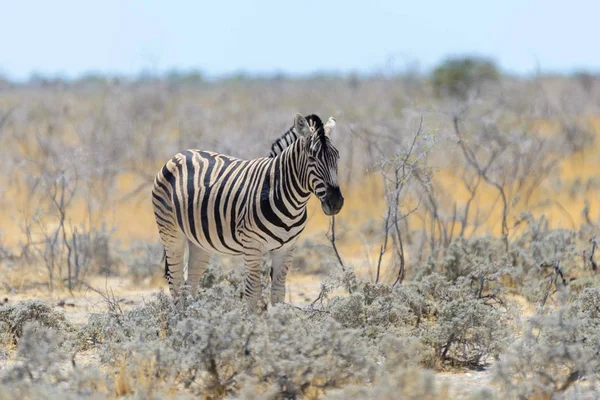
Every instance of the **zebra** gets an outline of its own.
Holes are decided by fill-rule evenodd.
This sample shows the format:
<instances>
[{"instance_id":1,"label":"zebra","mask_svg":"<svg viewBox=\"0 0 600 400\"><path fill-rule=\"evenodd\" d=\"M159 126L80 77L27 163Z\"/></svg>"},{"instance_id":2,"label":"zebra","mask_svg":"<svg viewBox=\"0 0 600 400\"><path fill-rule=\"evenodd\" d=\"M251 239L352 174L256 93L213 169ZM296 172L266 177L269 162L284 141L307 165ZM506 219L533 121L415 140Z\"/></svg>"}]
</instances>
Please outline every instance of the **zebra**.
<instances>
[{"instance_id":1,"label":"zebra","mask_svg":"<svg viewBox=\"0 0 600 400\"><path fill-rule=\"evenodd\" d=\"M339 213L344 203L337 176L339 153L329 137L337 122L331 117L325 125L315 114L308 119L296 113L291 131L298 138L276 156L245 160L214 152L192 149L183 151L172 157L157 173L152 190L152 202L156 221L165 256L165 274L171 294L176 298L184 277L184 252L188 248L187 282L193 293L197 291L201 277L206 270L211 254L243 255L245 270L243 294L249 308L254 310L261 295L260 266L265 254L270 253L272 262L271 277L271 304L282 302L285 296L285 284L287 273L292 263L297 240L307 224L307 203L312 193L320 200L323 212L330 217Z\"/></svg>"}]
</instances>

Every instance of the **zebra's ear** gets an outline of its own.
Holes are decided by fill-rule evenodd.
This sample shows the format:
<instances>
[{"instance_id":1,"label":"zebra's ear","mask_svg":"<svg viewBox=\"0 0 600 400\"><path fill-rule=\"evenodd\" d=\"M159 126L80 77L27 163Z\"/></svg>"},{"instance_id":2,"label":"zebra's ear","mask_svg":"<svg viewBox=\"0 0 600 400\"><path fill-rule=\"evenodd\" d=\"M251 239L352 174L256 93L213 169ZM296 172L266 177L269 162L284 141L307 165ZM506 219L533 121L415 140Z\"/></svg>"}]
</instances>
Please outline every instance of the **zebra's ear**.
<instances>
[{"instance_id":1,"label":"zebra's ear","mask_svg":"<svg viewBox=\"0 0 600 400\"><path fill-rule=\"evenodd\" d=\"M324 126L324 131L325 135L330 136L333 131L334 131L336 126L336 122L334 118L332 117L330 117L326 124Z\"/></svg>"},{"instance_id":2,"label":"zebra's ear","mask_svg":"<svg viewBox=\"0 0 600 400\"><path fill-rule=\"evenodd\" d=\"M295 116L294 125L294 129L298 135L302 137L306 137L311 136L312 132L307 121L301 114L297 113Z\"/></svg>"}]
</instances>

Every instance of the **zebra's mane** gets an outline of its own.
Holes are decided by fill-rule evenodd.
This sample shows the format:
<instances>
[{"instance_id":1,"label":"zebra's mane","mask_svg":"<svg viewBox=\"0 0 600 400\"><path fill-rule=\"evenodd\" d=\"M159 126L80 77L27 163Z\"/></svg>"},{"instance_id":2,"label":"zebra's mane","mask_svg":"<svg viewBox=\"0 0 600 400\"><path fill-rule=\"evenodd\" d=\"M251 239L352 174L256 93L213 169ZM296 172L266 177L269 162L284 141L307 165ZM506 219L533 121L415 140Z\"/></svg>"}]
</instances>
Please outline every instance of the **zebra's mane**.
<instances>
[{"instance_id":1,"label":"zebra's mane","mask_svg":"<svg viewBox=\"0 0 600 400\"><path fill-rule=\"evenodd\" d=\"M324 159L327 164L332 165L336 159L339 159L339 151L336 149L331 140L323 131L323 134L318 135L316 142L313 143L313 148L318 158Z\"/></svg>"},{"instance_id":2,"label":"zebra's mane","mask_svg":"<svg viewBox=\"0 0 600 400\"><path fill-rule=\"evenodd\" d=\"M324 136L324 126L321 119L317 115L313 114L312 114L305 117L307 121L312 132L315 133L323 134Z\"/></svg>"},{"instance_id":3,"label":"zebra's mane","mask_svg":"<svg viewBox=\"0 0 600 400\"><path fill-rule=\"evenodd\" d=\"M295 141L298 137L298 135L295 131L293 125L280 137L273 142L269 156L270 158L274 158L281 153ZM308 123L310 128L313 133L319 133L319 136L325 138L324 130L324 126L321 119L315 114L311 114L305 117Z\"/></svg>"}]
</instances>

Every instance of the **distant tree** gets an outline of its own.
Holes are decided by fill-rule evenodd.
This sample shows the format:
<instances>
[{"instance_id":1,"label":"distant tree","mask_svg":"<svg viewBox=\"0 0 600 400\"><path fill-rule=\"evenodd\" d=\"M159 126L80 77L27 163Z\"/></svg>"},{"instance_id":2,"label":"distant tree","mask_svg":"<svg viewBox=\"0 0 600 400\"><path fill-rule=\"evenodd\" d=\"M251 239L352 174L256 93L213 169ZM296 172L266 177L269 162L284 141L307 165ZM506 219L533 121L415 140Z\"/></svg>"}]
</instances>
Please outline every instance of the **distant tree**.
<instances>
[{"instance_id":1,"label":"distant tree","mask_svg":"<svg viewBox=\"0 0 600 400\"><path fill-rule=\"evenodd\" d=\"M89 72L80 76L72 81L73 84L81 86L100 86L105 85L111 82L119 79L117 78L108 76L98 72Z\"/></svg>"},{"instance_id":2,"label":"distant tree","mask_svg":"<svg viewBox=\"0 0 600 400\"><path fill-rule=\"evenodd\" d=\"M500 74L497 67L493 61L484 58L467 56L468 57L456 57L448 58L435 68L432 74L432 83L435 91L438 96L447 95L458 98L465 99L472 90L478 90L483 83L498 80Z\"/></svg>"},{"instance_id":3,"label":"distant tree","mask_svg":"<svg viewBox=\"0 0 600 400\"><path fill-rule=\"evenodd\" d=\"M58 87L60 86L65 87L68 83L67 78L60 76L54 76L44 75L38 72L33 72L30 76L28 82L29 85L35 87Z\"/></svg>"},{"instance_id":4,"label":"distant tree","mask_svg":"<svg viewBox=\"0 0 600 400\"><path fill-rule=\"evenodd\" d=\"M598 78L595 74L587 71L578 71L574 73L574 77L588 96L592 93L595 83Z\"/></svg>"},{"instance_id":5,"label":"distant tree","mask_svg":"<svg viewBox=\"0 0 600 400\"><path fill-rule=\"evenodd\" d=\"M175 69L166 72L166 80L171 83L176 84L191 84L200 83L204 81L204 77L201 71L193 69L188 71L182 71Z\"/></svg>"}]
</instances>

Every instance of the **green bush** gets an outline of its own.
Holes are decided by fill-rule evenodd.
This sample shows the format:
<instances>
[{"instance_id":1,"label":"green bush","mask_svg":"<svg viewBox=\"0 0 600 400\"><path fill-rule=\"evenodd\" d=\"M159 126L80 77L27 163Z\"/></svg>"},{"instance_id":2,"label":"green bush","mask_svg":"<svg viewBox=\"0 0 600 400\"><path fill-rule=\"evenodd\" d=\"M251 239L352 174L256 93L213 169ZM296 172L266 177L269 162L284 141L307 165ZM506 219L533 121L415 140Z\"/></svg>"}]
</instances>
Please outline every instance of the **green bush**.
<instances>
[{"instance_id":1,"label":"green bush","mask_svg":"<svg viewBox=\"0 0 600 400\"><path fill-rule=\"evenodd\" d=\"M470 92L475 89L479 89L483 83L498 80L500 75L496 65L493 61L487 59L476 57L456 57L449 58L436 67L432 74L432 83L435 91L438 96L447 95L458 98L466 99Z\"/></svg>"}]
</instances>

